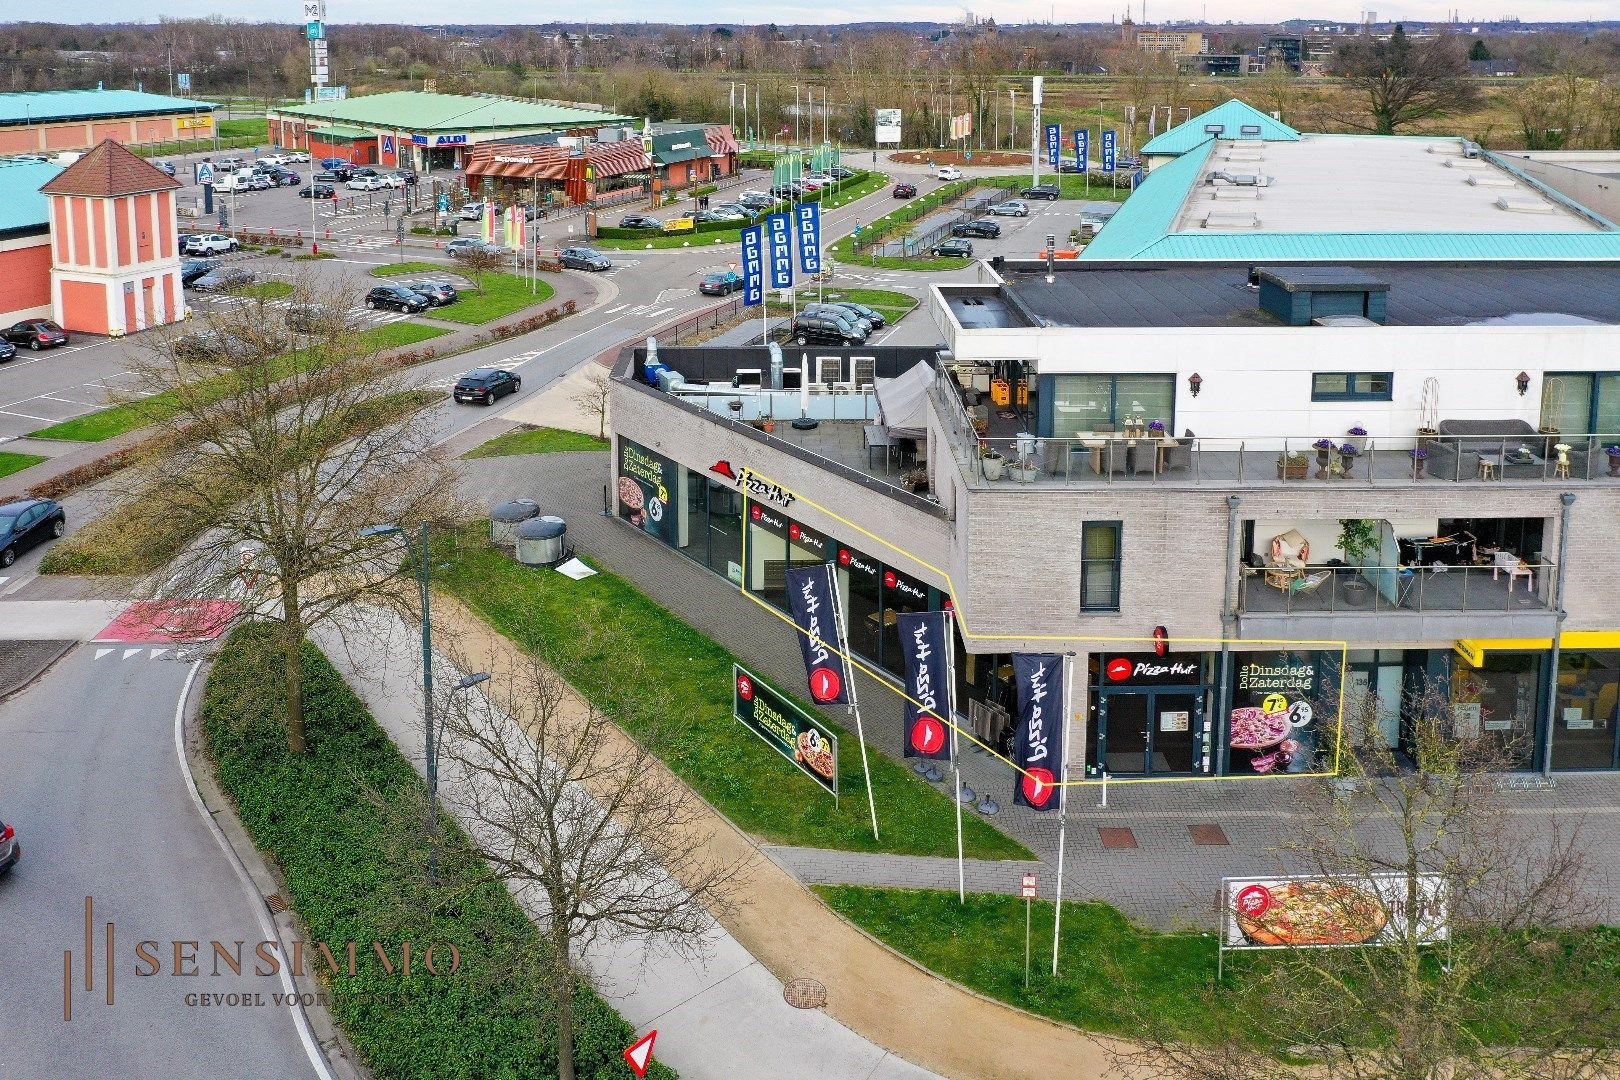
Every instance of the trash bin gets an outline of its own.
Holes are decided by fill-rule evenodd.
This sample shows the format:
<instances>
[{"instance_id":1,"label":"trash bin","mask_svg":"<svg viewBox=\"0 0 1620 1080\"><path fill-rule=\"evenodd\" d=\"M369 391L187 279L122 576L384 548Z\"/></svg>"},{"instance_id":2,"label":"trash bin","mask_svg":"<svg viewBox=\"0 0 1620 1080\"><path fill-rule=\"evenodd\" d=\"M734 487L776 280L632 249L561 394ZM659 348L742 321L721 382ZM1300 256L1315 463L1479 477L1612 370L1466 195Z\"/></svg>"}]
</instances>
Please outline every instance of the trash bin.
<instances>
[{"instance_id":1,"label":"trash bin","mask_svg":"<svg viewBox=\"0 0 1620 1080\"><path fill-rule=\"evenodd\" d=\"M517 529L520 524L539 516L540 511L537 503L527 499L519 499L500 504L491 511L492 541L495 545L505 547L515 547L517 540Z\"/></svg>"},{"instance_id":2,"label":"trash bin","mask_svg":"<svg viewBox=\"0 0 1620 1080\"><path fill-rule=\"evenodd\" d=\"M566 525L562 518L551 516L544 516L525 521L516 527L516 558L520 563L530 566L549 566L561 562L566 556Z\"/></svg>"}]
</instances>

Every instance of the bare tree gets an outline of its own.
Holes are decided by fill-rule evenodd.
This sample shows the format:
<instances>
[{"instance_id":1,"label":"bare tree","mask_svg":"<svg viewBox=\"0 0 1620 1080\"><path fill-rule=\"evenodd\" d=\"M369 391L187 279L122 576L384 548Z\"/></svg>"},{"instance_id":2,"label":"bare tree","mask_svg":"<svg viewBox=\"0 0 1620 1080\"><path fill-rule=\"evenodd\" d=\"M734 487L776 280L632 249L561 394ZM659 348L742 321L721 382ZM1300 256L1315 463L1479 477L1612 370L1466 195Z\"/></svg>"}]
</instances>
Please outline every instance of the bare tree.
<instances>
[{"instance_id":1,"label":"bare tree","mask_svg":"<svg viewBox=\"0 0 1620 1080\"><path fill-rule=\"evenodd\" d=\"M484 277L487 273L499 270L505 263L506 255L501 249L489 244L474 244L457 250L453 256L456 262L475 282L482 291Z\"/></svg>"},{"instance_id":2,"label":"bare tree","mask_svg":"<svg viewBox=\"0 0 1620 1080\"><path fill-rule=\"evenodd\" d=\"M131 527L124 541L145 555L145 565L167 565L147 586L157 596L175 598L243 597L262 616L279 620L289 746L300 754L305 746L301 644L312 627L337 619L363 598L387 597L400 571L398 559L379 558L377 544L359 535L368 526L450 519L459 515L452 471L433 449L434 429L425 412L439 397L420 392L348 317L349 298L303 281L296 283L290 308L254 300L156 335L135 367L146 399L167 403L153 418L169 425L169 434L150 442L113 512Z\"/></svg>"},{"instance_id":3,"label":"bare tree","mask_svg":"<svg viewBox=\"0 0 1620 1080\"><path fill-rule=\"evenodd\" d=\"M589 977L585 952L598 938L629 936L683 951L700 951L716 917L730 909L742 877L738 865L717 862L709 853L708 810L654 755L652 739L632 740L593 704L576 695L550 667L531 656L513 665L491 659L487 695L446 696L443 752L448 760L446 801L460 808L475 841L498 877L532 908L549 948L549 971L561 1080L574 1080L573 998L580 981ZM642 687L654 684L627 670L624 679ZM644 699L637 710L656 712L659 703ZM589 650L598 645L587 641L569 646Z\"/></svg>"},{"instance_id":4,"label":"bare tree","mask_svg":"<svg viewBox=\"0 0 1620 1080\"><path fill-rule=\"evenodd\" d=\"M1278 847L1279 875L1296 883L1288 895L1299 897L1239 923L1245 935L1275 947L1230 965L1227 980L1202 992L1197 1005L1221 1037L1195 1042L1172 1030L1143 1002L1129 1010L1140 1031L1138 1047L1119 1056L1138 1075L1225 1080L1261 1080L1292 1071L1279 1058L1292 1059L1298 1073L1366 1080L1463 1080L1516 1077L1570 1080L1608 1075L1620 1035L1620 981L1614 977L1614 946L1588 927L1602 906L1587 890L1588 866L1577 831L1546 820L1533 827L1509 814L1498 782L1515 749L1470 719L1467 705L1444 687L1431 684L1408 701L1410 767L1398 760L1379 727L1377 701L1365 696L1346 702L1345 776L1303 788L1299 834ZM1360 940L1377 930L1376 944L1337 948L1312 946Z\"/></svg>"},{"instance_id":5,"label":"bare tree","mask_svg":"<svg viewBox=\"0 0 1620 1080\"><path fill-rule=\"evenodd\" d=\"M1366 36L1358 37L1338 47L1332 69L1364 97L1369 124L1360 118L1339 118L1348 125L1387 135L1422 120L1452 113L1474 105L1480 96L1459 40L1447 36L1414 42L1398 24L1387 41Z\"/></svg>"},{"instance_id":6,"label":"bare tree","mask_svg":"<svg viewBox=\"0 0 1620 1080\"><path fill-rule=\"evenodd\" d=\"M594 364L585 376L586 385L571 398L572 402L588 415L597 419L599 424L598 439L606 439L605 429L609 411L612 383L607 370Z\"/></svg>"}]
</instances>

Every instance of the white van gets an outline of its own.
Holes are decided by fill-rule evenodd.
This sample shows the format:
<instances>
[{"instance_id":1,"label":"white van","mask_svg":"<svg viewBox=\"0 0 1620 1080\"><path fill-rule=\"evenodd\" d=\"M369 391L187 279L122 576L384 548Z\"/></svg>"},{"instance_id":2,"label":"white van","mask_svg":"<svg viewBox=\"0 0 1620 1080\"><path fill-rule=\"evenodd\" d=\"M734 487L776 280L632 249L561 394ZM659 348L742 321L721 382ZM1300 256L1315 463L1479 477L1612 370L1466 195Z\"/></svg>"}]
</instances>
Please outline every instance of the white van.
<instances>
[{"instance_id":1,"label":"white van","mask_svg":"<svg viewBox=\"0 0 1620 1080\"><path fill-rule=\"evenodd\" d=\"M255 174L252 168L243 168L230 172L222 171L216 175L214 184L216 192L244 192L252 190L251 182Z\"/></svg>"}]
</instances>

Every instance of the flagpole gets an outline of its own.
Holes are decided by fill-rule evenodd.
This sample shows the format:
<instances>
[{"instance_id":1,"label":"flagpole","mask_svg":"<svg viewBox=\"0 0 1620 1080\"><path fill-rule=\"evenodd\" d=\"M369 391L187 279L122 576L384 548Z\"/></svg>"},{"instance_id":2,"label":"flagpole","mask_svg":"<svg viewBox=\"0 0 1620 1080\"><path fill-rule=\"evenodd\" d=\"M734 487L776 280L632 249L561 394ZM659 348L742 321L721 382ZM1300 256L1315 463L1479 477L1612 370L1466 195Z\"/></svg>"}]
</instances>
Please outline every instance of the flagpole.
<instances>
[{"instance_id":1,"label":"flagpole","mask_svg":"<svg viewBox=\"0 0 1620 1080\"><path fill-rule=\"evenodd\" d=\"M959 903L965 904L965 873L963 827L959 750L954 705L955 686L954 655L955 620L949 611L943 613L947 626L946 640L947 684L945 697L947 721L950 725L956 809L956 823L958 858Z\"/></svg>"},{"instance_id":2,"label":"flagpole","mask_svg":"<svg viewBox=\"0 0 1620 1080\"><path fill-rule=\"evenodd\" d=\"M859 710L854 666L851 660L846 624L836 570L828 563L832 589L835 630L848 674L848 712L853 715L859 744L873 830L875 840L879 839L878 823L863 726ZM801 371L801 395L808 384L805 372Z\"/></svg>"},{"instance_id":3,"label":"flagpole","mask_svg":"<svg viewBox=\"0 0 1620 1080\"><path fill-rule=\"evenodd\" d=\"M1056 900L1054 911L1054 935L1052 969L1053 977L1057 976L1060 944L1060 931L1063 890L1064 855L1066 844L1067 773L1072 744L1070 740L1073 696L1072 687L1074 654L1070 652L1064 656L1064 718L1063 757L1060 770L1059 806L1060 826L1057 871Z\"/></svg>"}]
</instances>

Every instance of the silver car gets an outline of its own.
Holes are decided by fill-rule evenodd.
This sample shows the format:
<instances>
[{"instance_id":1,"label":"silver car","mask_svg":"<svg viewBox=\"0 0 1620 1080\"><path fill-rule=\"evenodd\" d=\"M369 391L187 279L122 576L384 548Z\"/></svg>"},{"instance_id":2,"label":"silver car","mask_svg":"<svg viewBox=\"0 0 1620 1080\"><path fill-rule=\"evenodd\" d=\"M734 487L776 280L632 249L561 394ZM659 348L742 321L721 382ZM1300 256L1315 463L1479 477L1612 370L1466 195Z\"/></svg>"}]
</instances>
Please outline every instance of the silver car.
<instances>
[{"instance_id":1,"label":"silver car","mask_svg":"<svg viewBox=\"0 0 1620 1080\"><path fill-rule=\"evenodd\" d=\"M1030 212L1027 204L1019 200L1009 200L988 206L985 212L993 216L1028 217Z\"/></svg>"}]
</instances>

